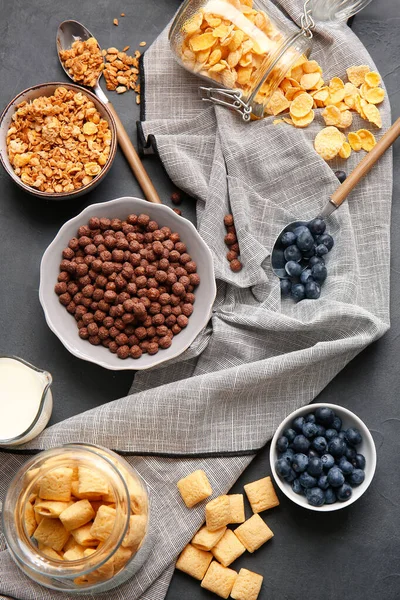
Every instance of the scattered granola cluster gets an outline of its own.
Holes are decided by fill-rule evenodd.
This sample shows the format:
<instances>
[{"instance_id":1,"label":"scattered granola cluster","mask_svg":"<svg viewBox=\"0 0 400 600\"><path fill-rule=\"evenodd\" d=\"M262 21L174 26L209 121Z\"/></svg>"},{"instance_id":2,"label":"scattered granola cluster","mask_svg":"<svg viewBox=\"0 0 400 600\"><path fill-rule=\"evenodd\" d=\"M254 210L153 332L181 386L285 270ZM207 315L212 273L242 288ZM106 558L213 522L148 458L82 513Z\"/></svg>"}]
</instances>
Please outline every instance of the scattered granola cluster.
<instances>
[{"instance_id":1,"label":"scattered granola cluster","mask_svg":"<svg viewBox=\"0 0 400 600\"><path fill-rule=\"evenodd\" d=\"M70 49L64 50L60 50L59 53L61 59L69 73L75 81L83 84L89 87L94 87L104 67L103 59L100 48L96 39L92 37L85 41L74 41Z\"/></svg>"},{"instance_id":2,"label":"scattered granola cluster","mask_svg":"<svg viewBox=\"0 0 400 600\"><path fill-rule=\"evenodd\" d=\"M103 72L106 82L107 89L115 91L120 94L125 92L130 89L134 90L138 94L140 94L140 84L137 83L139 71L139 63L140 51L136 50L133 56L128 55L129 46L126 46L123 51L119 51L116 47L111 47L103 51L106 61L105 67ZM140 103L140 96L138 95L135 102Z\"/></svg>"},{"instance_id":3,"label":"scattered granola cluster","mask_svg":"<svg viewBox=\"0 0 400 600\"><path fill-rule=\"evenodd\" d=\"M35 99L29 103L25 101L18 105L7 134L7 145L8 155L15 172L25 184L44 192L53 193L71 192L87 184L100 173L109 156L111 141L111 133L107 121L101 117L94 104L84 93L71 91L61 86L55 90L54 95L47 97L43 96Z\"/></svg>"}]
</instances>

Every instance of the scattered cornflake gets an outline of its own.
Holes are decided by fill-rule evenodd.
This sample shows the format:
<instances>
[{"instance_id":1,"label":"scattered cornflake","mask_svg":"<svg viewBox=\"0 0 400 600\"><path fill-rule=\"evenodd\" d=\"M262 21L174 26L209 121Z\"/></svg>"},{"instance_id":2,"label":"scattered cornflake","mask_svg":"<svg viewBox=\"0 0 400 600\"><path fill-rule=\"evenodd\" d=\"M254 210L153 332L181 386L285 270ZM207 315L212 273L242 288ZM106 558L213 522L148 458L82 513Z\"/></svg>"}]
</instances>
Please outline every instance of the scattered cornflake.
<instances>
[{"instance_id":1,"label":"scattered cornflake","mask_svg":"<svg viewBox=\"0 0 400 600\"><path fill-rule=\"evenodd\" d=\"M317 135L314 141L314 146L317 153L326 161L332 160L340 151L345 141L345 136L335 126L328 126L320 131Z\"/></svg>"},{"instance_id":2,"label":"scattered cornflake","mask_svg":"<svg viewBox=\"0 0 400 600\"><path fill-rule=\"evenodd\" d=\"M121 17L125 17L125 13L121 13L120 15Z\"/></svg>"},{"instance_id":3,"label":"scattered cornflake","mask_svg":"<svg viewBox=\"0 0 400 600\"><path fill-rule=\"evenodd\" d=\"M113 24L116 26L118 26L119 22L117 18L114 18L113 20Z\"/></svg>"},{"instance_id":4,"label":"scattered cornflake","mask_svg":"<svg viewBox=\"0 0 400 600\"><path fill-rule=\"evenodd\" d=\"M123 52L127 52L129 50L130 46L128 46L130 45L126 46L123 48Z\"/></svg>"},{"instance_id":5,"label":"scattered cornflake","mask_svg":"<svg viewBox=\"0 0 400 600\"><path fill-rule=\"evenodd\" d=\"M136 104L138 104L139 106L140 102L140 95L137 95L136 98Z\"/></svg>"},{"instance_id":6,"label":"scattered cornflake","mask_svg":"<svg viewBox=\"0 0 400 600\"><path fill-rule=\"evenodd\" d=\"M355 132L349 132L348 137L348 141L352 149L353 150L357 152L361 150L362 148L362 144L360 136Z\"/></svg>"},{"instance_id":7,"label":"scattered cornflake","mask_svg":"<svg viewBox=\"0 0 400 600\"><path fill-rule=\"evenodd\" d=\"M376 141L374 135L369 131L365 129L361 129L357 131L357 135L358 135L361 141L361 148L367 152L371 151L376 144Z\"/></svg>"},{"instance_id":8,"label":"scattered cornflake","mask_svg":"<svg viewBox=\"0 0 400 600\"><path fill-rule=\"evenodd\" d=\"M381 79L379 73L372 71L365 74L365 83L369 86L373 88L378 87L381 81Z\"/></svg>"},{"instance_id":9,"label":"scattered cornflake","mask_svg":"<svg viewBox=\"0 0 400 600\"><path fill-rule=\"evenodd\" d=\"M275 125L279 124L284 123L284 120L282 119L274 119L273 121L273 125Z\"/></svg>"},{"instance_id":10,"label":"scattered cornflake","mask_svg":"<svg viewBox=\"0 0 400 600\"><path fill-rule=\"evenodd\" d=\"M351 154L351 147L349 143L348 142L344 142L339 152L339 156L344 159L348 159Z\"/></svg>"},{"instance_id":11,"label":"scattered cornflake","mask_svg":"<svg viewBox=\"0 0 400 600\"><path fill-rule=\"evenodd\" d=\"M365 78L366 74L370 72L370 66L364 65L349 67L346 71L349 81L357 87L361 86L365 82Z\"/></svg>"},{"instance_id":12,"label":"scattered cornflake","mask_svg":"<svg viewBox=\"0 0 400 600\"><path fill-rule=\"evenodd\" d=\"M146 46L147 43L144 41L143 41L139 43L139 46L143 47Z\"/></svg>"}]
</instances>

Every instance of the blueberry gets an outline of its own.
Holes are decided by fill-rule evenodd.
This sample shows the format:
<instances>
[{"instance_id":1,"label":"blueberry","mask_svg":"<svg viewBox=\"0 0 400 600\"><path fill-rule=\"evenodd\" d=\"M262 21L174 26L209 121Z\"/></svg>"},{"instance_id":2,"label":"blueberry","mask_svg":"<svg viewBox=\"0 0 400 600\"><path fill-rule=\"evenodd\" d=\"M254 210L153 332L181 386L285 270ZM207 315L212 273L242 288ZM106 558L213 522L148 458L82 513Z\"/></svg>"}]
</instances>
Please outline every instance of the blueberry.
<instances>
[{"instance_id":1,"label":"blueberry","mask_svg":"<svg viewBox=\"0 0 400 600\"><path fill-rule=\"evenodd\" d=\"M315 449L311 448L310 448L308 452L308 457L309 459L314 458L319 458L320 456L318 452Z\"/></svg>"},{"instance_id":2,"label":"blueberry","mask_svg":"<svg viewBox=\"0 0 400 600\"><path fill-rule=\"evenodd\" d=\"M281 453L285 452L288 448L289 444L289 442L287 438L283 436L282 436L277 440L276 447L278 452Z\"/></svg>"},{"instance_id":3,"label":"blueberry","mask_svg":"<svg viewBox=\"0 0 400 600\"><path fill-rule=\"evenodd\" d=\"M339 433L342 427L342 419L338 416L336 415L331 426L332 428L337 430Z\"/></svg>"},{"instance_id":4,"label":"blueberry","mask_svg":"<svg viewBox=\"0 0 400 600\"><path fill-rule=\"evenodd\" d=\"M345 432L346 431L342 430L337 434L340 439L345 441Z\"/></svg>"},{"instance_id":5,"label":"blueberry","mask_svg":"<svg viewBox=\"0 0 400 600\"><path fill-rule=\"evenodd\" d=\"M280 457L278 458L286 460L286 461L289 465L293 462L292 461L294 455L294 451L290 448L278 456Z\"/></svg>"},{"instance_id":6,"label":"blueberry","mask_svg":"<svg viewBox=\"0 0 400 600\"><path fill-rule=\"evenodd\" d=\"M316 487L315 488L307 489L306 493L306 497L309 504L316 507L322 506L325 502L325 496L324 492L320 488Z\"/></svg>"},{"instance_id":7,"label":"blueberry","mask_svg":"<svg viewBox=\"0 0 400 600\"><path fill-rule=\"evenodd\" d=\"M336 176L340 183L343 183L347 177L347 176L345 172L341 170L339 170L334 172L335 176Z\"/></svg>"},{"instance_id":8,"label":"blueberry","mask_svg":"<svg viewBox=\"0 0 400 600\"><path fill-rule=\"evenodd\" d=\"M280 239L281 244L285 247L287 247L291 245L294 245L296 241L296 236L293 232L289 231L288 231L284 233L283 234Z\"/></svg>"},{"instance_id":9,"label":"blueberry","mask_svg":"<svg viewBox=\"0 0 400 600\"><path fill-rule=\"evenodd\" d=\"M353 463L355 467L355 468L364 470L366 465L366 460L364 456L364 455L357 453Z\"/></svg>"},{"instance_id":10,"label":"blueberry","mask_svg":"<svg viewBox=\"0 0 400 600\"><path fill-rule=\"evenodd\" d=\"M304 251L302 252L303 258L308 259L312 259L310 258L315 257L315 252L316 244L314 243L311 249L307 251Z\"/></svg>"},{"instance_id":11,"label":"blueberry","mask_svg":"<svg viewBox=\"0 0 400 600\"><path fill-rule=\"evenodd\" d=\"M327 477L327 475L323 474L318 478L318 482L317 484L319 488L325 490L329 487L329 483Z\"/></svg>"},{"instance_id":12,"label":"blueberry","mask_svg":"<svg viewBox=\"0 0 400 600\"><path fill-rule=\"evenodd\" d=\"M320 285L315 281L312 281L308 280L305 286L305 294L308 299L317 299L320 297L321 291Z\"/></svg>"},{"instance_id":13,"label":"blueberry","mask_svg":"<svg viewBox=\"0 0 400 600\"><path fill-rule=\"evenodd\" d=\"M345 438L347 442L347 443L353 446L359 445L362 441L362 437L360 432L357 428L353 427L354 428L348 428L346 432L345 433Z\"/></svg>"},{"instance_id":14,"label":"blueberry","mask_svg":"<svg viewBox=\"0 0 400 600\"><path fill-rule=\"evenodd\" d=\"M324 282L326 280L327 276L327 270L325 266L321 264L317 264L312 267L311 271L311 275L314 279L316 281L320 283Z\"/></svg>"},{"instance_id":15,"label":"blueberry","mask_svg":"<svg viewBox=\"0 0 400 600\"><path fill-rule=\"evenodd\" d=\"M297 453L305 453L308 451L310 444L309 440L308 440L304 435L300 434L299 435L298 434L293 442L293 450Z\"/></svg>"},{"instance_id":16,"label":"blueberry","mask_svg":"<svg viewBox=\"0 0 400 600\"><path fill-rule=\"evenodd\" d=\"M301 252L297 246L297 245L293 244L293 245L287 247L284 251L284 257L286 261L293 261L298 262L300 261L302 257Z\"/></svg>"},{"instance_id":17,"label":"blueberry","mask_svg":"<svg viewBox=\"0 0 400 600\"><path fill-rule=\"evenodd\" d=\"M305 230L300 233L297 237L296 244L300 251L302 252L306 252L312 249L314 245L314 240L313 236L308 228L305 229Z\"/></svg>"},{"instance_id":18,"label":"blueberry","mask_svg":"<svg viewBox=\"0 0 400 600\"><path fill-rule=\"evenodd\" d=\"M346 447L345 454L346 459L351 462L354 461L357 455L356 451L354 448L350 447Z\"/></svg>"},{"instance_id":19,"label":"blueberry","mask_svg":"<svg viewBox=\"0 0 400 600\"><path fill-rule=\"evenodd\" d=\"M322 217L317 217L310 221L307 226L311 233L316 236L316 235L320 235L324 233L326 228L326 226L325 222Z\"/></svg>"},{"instance_id":20,"label":"blueberry","mask_svg":"<svg viewBox=\"0 0 400 600\"><path fill-rule=\"evenodd\" d=\"M323 465L324 470L326 470L326 471L330 469L334 466L335 462L334 457L331 455L327 453L321 456L321 461Z\"/></svg>"},{"instance_id":21,"label":"blueberry","mask_svg":"<svg viewBox=\"0 0 400 600\"><path fill-rule=\"evenodd\" d=\"M328 443L324 436L318 436L313 440L312 445L312 447L320 454L325 454L323 453L327 451Z\"/></svg>"},{"instance_id":22,"label":"blueberry","mask_svg":"<svg viewBox=\"0 0 400 600\"><path fill-rule=\"evenodd\" d=\"M333 421L335 416L334 412L331 408L327 407L320 407L316 409L315 414L316 418L316 422L321 424L326 427L331 425Z\"/></svg>"},{"instance_id":23,"label":"blueberry","mask_svg":"<svg viewBox=\"0 0 400 600\"><path fill-rule=\"evenodd\" d=\"M352 493L352 489L350 485L346 483L343 484L343 485L338 488L336 493L337 497L337 499L341 502L343 502L347 500L351 497Z\"/></svg>"},{"instance_id":24,"label":"blueberry","mask_svg":"<svg viewBox=\"0 0 400 600\"><path fill-rule=\"evenodd\" d=\"M292 260L289 260L285 265L285 270L288 275L292 277L298 277L302 274L302 269L301 265L297 262ZM294 290L293 289L293 285L291 285L290 291Z\"/></svg>"},{"instance_id":25,"label":"blueberry","mask_svg":"<svg viewBox=\"0 0 400 600\"><path fill-rule=\"evenodd\" d=\"M297 227L293 230L293 232L296 236L297 237L302 233L305 231L308 231L308 227L304 225L301 225Z\"/></svg>"},{"instance_id":26,"label":"blueberry","mask_svg":"<svg viewBox=\"0 0 400 600\"><path fill-rule=\"evenodd\" d=\"M325 427L319 424L317 424L317 436L325 437L326 431Z\"/></svg>"},{"instance_id":27,"label":"blueberry","mask_svg":"<svg viewBox=\"0 0 400 600\"><path fill-rule=\"evenodd\" d=\"M311 267L315 266L316 264L320 264L325 265L325 262L323 258L318 256L312 256L309 260L308 264L310 268Z\"/></svg>"},{"instance_id":28,"label":"blueberry","mask_svg":"<svg viewBox=\"0 0 400 600\"><path fill-rule=\"evenodd\" d=\"M304 285L299 283L292 286L291 296L297 301L302 301L305 297L305 289Z\"/></svg>"},{"instance_id":29,"label":"blueberry","mask_svg":"<svg viewBox=\"0 0 400 600\"><path fill-rule=\"evenodd\" d=\"M334 466L328 471L327 476L329 484L333 487L340 487L345 481L345 479L343 474L341 470L336 466Z\"/></svg>"},{"instance_id":30,"label":"blueberry","mask_svg":"<svg viewBox=\"0 0 400 600\"><path fill-rule=\"evenodd\" d=\"M299 473L304 472L307 468L309 463L309 459L308 458L305 454L301 453L298 453L294 455L292 463L292 467L295 472Z\"/></svg>"},{"instance_id":31,"label":"blueberry","mask_svg":"<svg viewBox=\"0 0 400 600\"><path fill-rule=\"evenodd\" d=\"M308 465L307 472L311 475L315 477L321 475L323 469L323 465L320 458L311 458Z\"/></svg>"},{"instance_id":32,"label":"blueberry","mask_svg":"<svg viewBox=\"0 0 400 600\"><path fill-rule=\"evenodd\" d=\"M331 440L330 441L328 445L328 450L331 455L335 457L340 457L344 454L346 447L345 442L338 436L336 437L335 437Z\"/></svg>"},{"instance_id":33,"label":"blueberry","mask_svg":"<svg viewBox=\"0 0 400 600\"><path fill-rule=\"evenodd\" d=\"M292 425L293 429L298 433L302 433L302 428L305 422L305 418L303 416L299 416L293 420Z\"/></svg>"},{"instance_id":34,"label":"blueberry","mask_svg":"<svg viewBox=\"0 0 400 600\"><path fill-rule=\"evenodd\" d=\"M300 483L303 488L308 489L315 487L317 483L317 479L306 472L302 472L299 478Z\"/></svg>"},{"instance_id":35,"label":"blueberry","mask_svg":"<svg viewBox=\"0 0 400 600\"><path fill-rule=\"evenodd\" d=\"M300 277L300 282L304 284L305 285L311 276L311 269L307 268L303 270Z\"/></svg>"},{"instance_id":36,"label":"blueberry","mask_svg":"<svg viewBox=\"0 0 400 600\"><path fill-rule=\"evenodd\" d=\"M317 241L318 245L322 244L326 246L328 252L332 249L334 245L334 241L331 235L327 234L328 233L324 233L318 237Z\"/></svg>"},{"instance_id":37,"label":"blueberry","mask_svg":"<svg viewBox=\"0 0 400 600\"><path fill-rule=\"evenodd\" d=\"M316 423L315 413L308 413L305 417L305 422L308 423Z\"/></svg>"},{"instance_id":38,"label":"blueberry","mask_svg":"<svg viewBox=\"0 0 400 600\"><path fill-rule=\"evenodd\" d=\"M315 436L317 432L317 428L315 424L313 423L307 422L302 426L302 431L303 435L307 438L311 438Z\"/></svg>"},{"instance_id":39,"label":"blueberry","mask_svg":"<svg viewBox=\"0 0 400 600\"><path fill-rule=\"evenodd\" d=\"M325 436L328 441L329 441L338 435L338 434L337 430L330 428L326 430Z\"/></svg>"},{"instance_id":40,"label":"blueberry","mask_svg":"<svg viewBox=\"0 0 400 600\"><path fill-rule=\"evenodd\" d=\"M323 256L327 254L329 252L327 248L324 244L318 244L315 249L315 255L318 256Z\"/></svg>"},{"instance_id":41,"label":"blueberry","mask_svg":"<svg viewBox=\"0 0 400 600\"><path fill-rule=\"evenodd\" d=\"M348 479L349 483L353 486L357 486L364 482L365 476L365 472L361 469L358 468L353 470L353 472L349 475Z\"/></svg>"},{"instance_id":42,"label":"blueberry","mask_svg":"<svg viewBox=\"0 0 400 600\"><path fill-rule=\"evenodd\" d=\"M352 473L354 469L353 465L347 460L345 456L342 456L339 461L338 464L339 467L345 476L346 476Z\"/></svg>"},{"instance_id":43,"label":"blueberry","mask_svg":"<svg viewBox=\"0 0 400 600\"><path fill-rule=\"evenodd\" d=\"M281 477L285 477L289 475L291 471L291 468L287 461L283 458L279 458L275 463L275 468L277 472Z\"/></svg>"},{"instance_id":44,"label":"blueberry","mask_svg":"<svg viewBox=\"0 0 400 600\"><path fill-rule=\"evenodd\" d=\"M330 487L328 487L325 491L325 504L332 504L336 502L336 495L334 490Z\"/></svg>"},{"instance_id":45,"label":"blueberry","mask_svg":"<svg viewBox=\"0 0 400 600\"><path fill-rule=\"evenodd\" d=\"M281 292L282 296L286 297L290 295L292 284L290 280L290 279L285 278L280 280L280 284Z\"/></svg>"},{"instance_id":46,"label":"blueberry","mask_svg":"<svg viewBox=\"0 0 400 600\"><path fill-rule=\"evenodd\" d=\"M293 469L290 469L290 473L286 476L284 478L287 483L291 483L295 480L297 476Z\"/></svg>"},{"instance_id":47,"label":"blueberry","mask_svg":"<svg viewBox=\"0 0 400 600\"><path fill-rule=\"evenodd\" d=\"M297 494L303 495L303 489L300 483L299 479L296 478L292 483L292 490Z\"/></svg>"},{"instance_id":48,"label":"blueberry","mask_svg":"<svg viewBox=\"0 0 400 600\"><path fill-rule=\"evenodd\" d=\"M288 440L291 444L296 436L296 432L294 429L290 428L283 430L283 436L285 436Z\"/></svg>"}]
</instances>

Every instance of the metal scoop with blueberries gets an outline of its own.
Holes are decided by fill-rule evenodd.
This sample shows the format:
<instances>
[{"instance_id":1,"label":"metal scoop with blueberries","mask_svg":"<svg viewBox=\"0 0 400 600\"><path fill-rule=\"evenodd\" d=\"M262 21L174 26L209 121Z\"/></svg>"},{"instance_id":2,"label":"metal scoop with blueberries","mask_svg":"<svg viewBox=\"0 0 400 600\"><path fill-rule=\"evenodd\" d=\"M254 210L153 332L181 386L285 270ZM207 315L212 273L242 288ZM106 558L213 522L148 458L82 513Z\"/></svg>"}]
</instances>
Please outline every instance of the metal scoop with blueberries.
<instances>
[{"instance_id":1,"label":"metal scoop with blueberries","mask_svg":"<svg viewBox=\"0 0 400 600\"><path fill-rule=\"evenodd\" d=\"M359 181L373 166L386 150L390 147L400 134L400 117L391 127L376 145L369 154L365 156L351 174L347 178L345 172L335 172L341 184L331 197L326 205L318 216L310 221L295 221L289 224L281 231L276 240L271 253L271 263L273 271L281 280L281 290L282 296L291 296L296 302L305 299L319 299L321 292L321 287L328 274L324 258L334 246L334 241L332 237L326 230L325 219L331 215L344 201Z\"/></svg>"}]
</instances>

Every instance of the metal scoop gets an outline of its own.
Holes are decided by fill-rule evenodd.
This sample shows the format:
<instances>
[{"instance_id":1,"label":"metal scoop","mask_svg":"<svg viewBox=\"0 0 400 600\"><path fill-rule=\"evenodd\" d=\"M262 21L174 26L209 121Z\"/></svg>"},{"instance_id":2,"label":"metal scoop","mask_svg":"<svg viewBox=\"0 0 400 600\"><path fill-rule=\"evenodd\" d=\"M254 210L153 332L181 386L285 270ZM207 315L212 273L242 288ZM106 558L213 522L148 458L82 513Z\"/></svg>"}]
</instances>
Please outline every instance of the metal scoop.
<instances>
[{"instance_id":1,"label":"metal scoop","mask_svg":"<svg viewBox=\"0 0 400 600\"><path fill-rule=\"evenodd\" d=\"M145 196L148 201L161 204L161 201L154 186L149 177L115 109L100 86L99 82L102 72L100 72L96 83L92 89L101 102L107 105L115 120L119 144ZM73 42L78 41L84 41L94 36L80 23L74 20L68 20L61 23L58 28L56 38L57 52L61 65L68 77L74 81L73 77L65 67L60 57L60 50L65 50L71 48Z\"/></svg>"},{"instance_id":2,"label":"metal scoop","mask_svg":"<svg viewBox=\"0 0 400 600\"><path fill-rule=\"evenodd\" d=\"M399 117L370 152L364 157L353 171L331 196L328 202L318 216L325 218L329 217L341 205L363 176L368 173L377 161L394 142L400 134L400 119ZM288 224L278 235L272 249L271 258L271 263L274 273L281 279L287 277L285 266L284 249L281 240L283 234L289 231L293 232L297 227L307 225L307 221L295 221Z\"/></svg>"}]
</instances>

